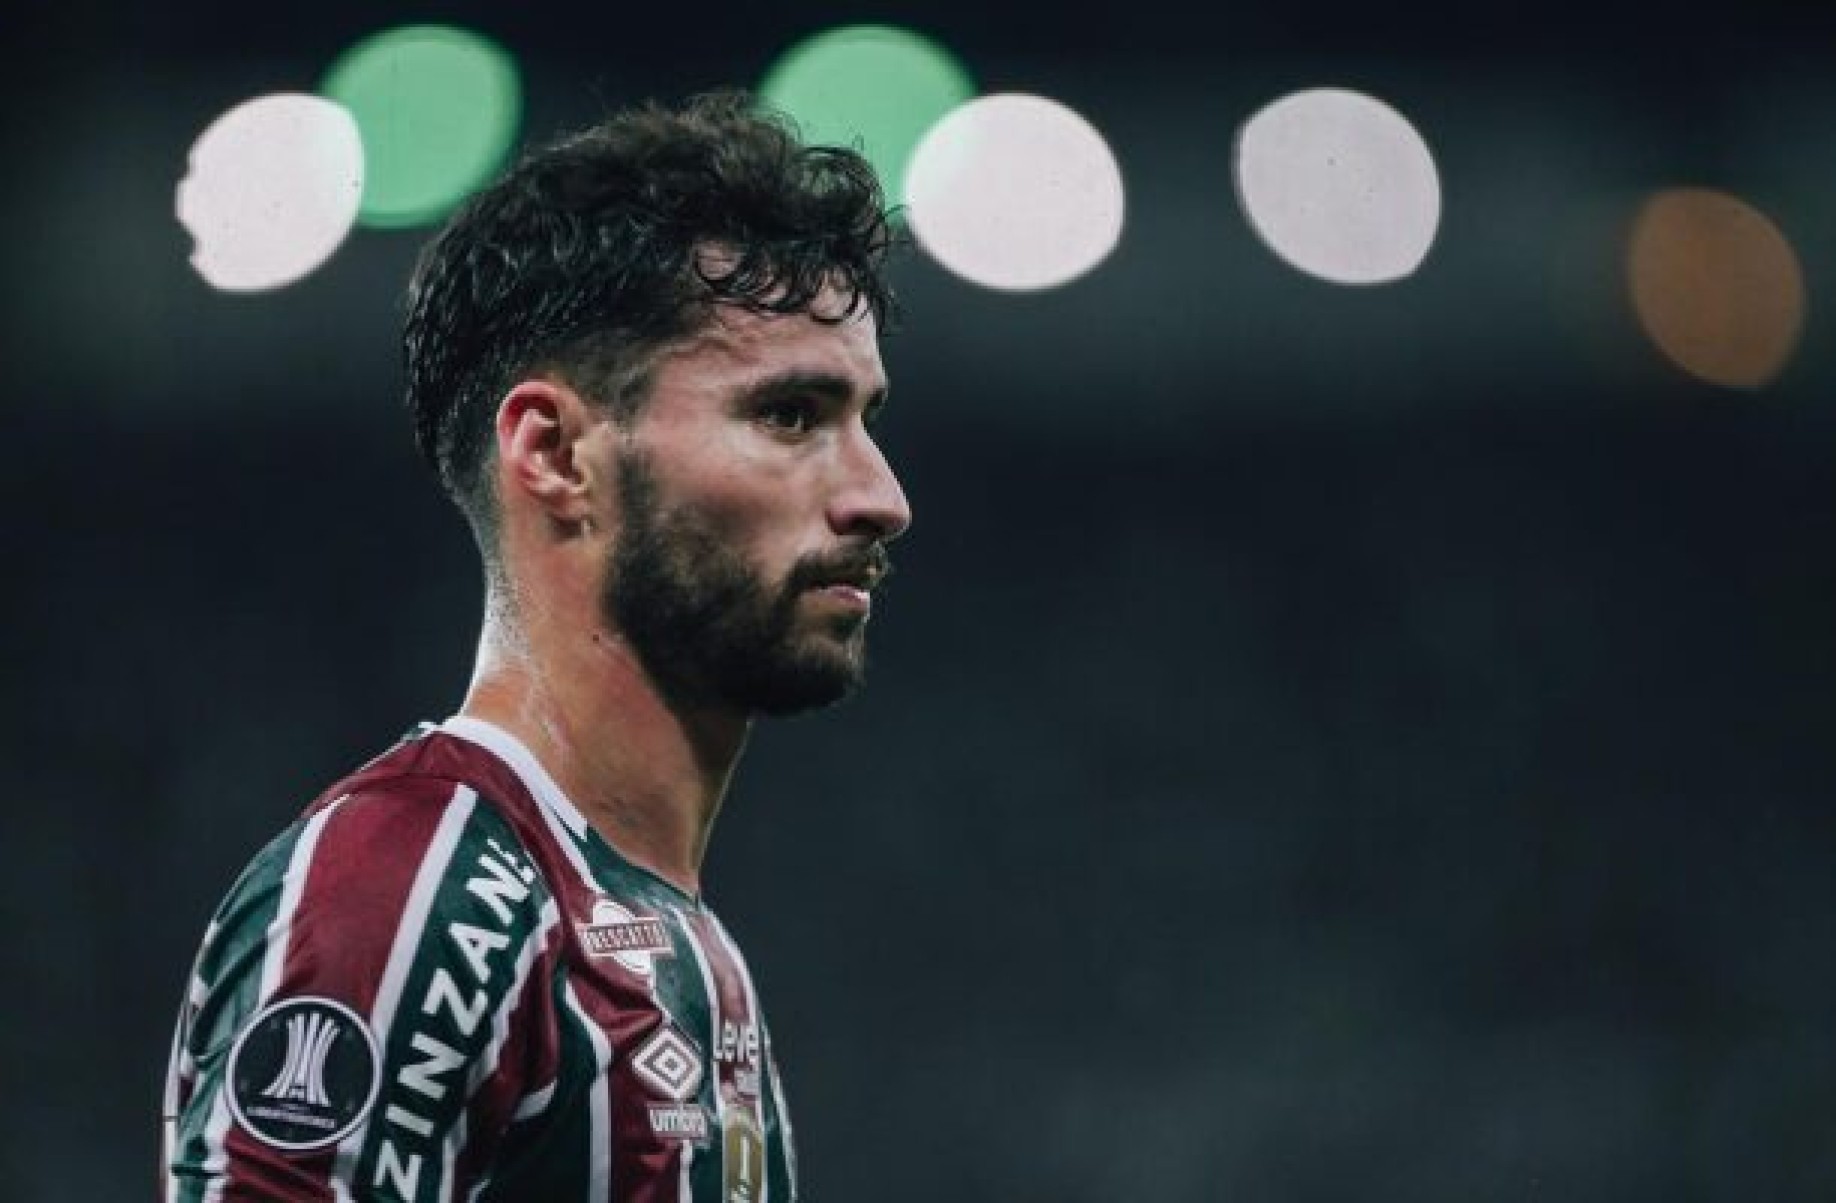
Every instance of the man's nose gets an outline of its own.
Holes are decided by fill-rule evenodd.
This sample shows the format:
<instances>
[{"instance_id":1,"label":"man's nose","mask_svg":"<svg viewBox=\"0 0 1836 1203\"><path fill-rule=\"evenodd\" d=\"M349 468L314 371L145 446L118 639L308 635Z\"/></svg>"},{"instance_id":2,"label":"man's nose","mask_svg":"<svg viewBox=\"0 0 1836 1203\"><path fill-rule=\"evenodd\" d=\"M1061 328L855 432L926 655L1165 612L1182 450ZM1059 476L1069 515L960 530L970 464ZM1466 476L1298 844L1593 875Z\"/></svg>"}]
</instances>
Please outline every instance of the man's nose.
<instances>
[{"instance_id":1,"label":"man's nose","mask_svg":"<svg viewBox=\"0 0 1836 1203\"><path fill-rule=\"evenodd\" d=\"M898 480L877 443L863 429L854 433L844 451L844 480L830 505L830 523L837 534L870 536L882 542L893 541L909 527L912 516L909 504Z\"/></svg>"}]
</instances>

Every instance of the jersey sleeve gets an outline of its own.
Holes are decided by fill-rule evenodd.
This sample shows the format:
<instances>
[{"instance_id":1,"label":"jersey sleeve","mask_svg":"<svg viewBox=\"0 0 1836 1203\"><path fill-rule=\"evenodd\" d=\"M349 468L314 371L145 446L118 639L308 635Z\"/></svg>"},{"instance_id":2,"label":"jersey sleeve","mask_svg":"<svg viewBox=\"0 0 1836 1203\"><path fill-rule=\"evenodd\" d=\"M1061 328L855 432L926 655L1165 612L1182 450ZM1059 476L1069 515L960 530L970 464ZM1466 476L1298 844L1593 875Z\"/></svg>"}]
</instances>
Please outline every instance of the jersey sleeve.
<instances>
[{"instance_id":1,"label":"jersey sleeve","mask_svg":"<svg viewBox=\"0 0 1836 1203\"><path fill-rule=\"evenodd\" d=\"M206 932L181 1011L168 1074L161 1169L166 1203L322 1200L418 1200L460 1197L487 1175L493 1151L525 1102L553 1080L557 1029L550 985L557 947L558 909L525 849L494 807L463 785L416 779L338 799L308 814L258 855L237 881Z\"/></svg>"}]
</instances>

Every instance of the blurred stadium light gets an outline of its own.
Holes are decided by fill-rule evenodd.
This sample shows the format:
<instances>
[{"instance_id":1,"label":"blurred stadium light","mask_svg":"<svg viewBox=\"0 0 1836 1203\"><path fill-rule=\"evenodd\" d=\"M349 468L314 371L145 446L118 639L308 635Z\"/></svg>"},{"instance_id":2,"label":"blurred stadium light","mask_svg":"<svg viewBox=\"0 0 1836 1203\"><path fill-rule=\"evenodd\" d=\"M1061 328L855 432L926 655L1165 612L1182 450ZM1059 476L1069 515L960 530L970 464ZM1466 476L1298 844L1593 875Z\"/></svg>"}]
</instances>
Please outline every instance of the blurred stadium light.
<instances>
[{"instance_id":1,"label":"blurred stadium light","mask_svg":"<svg viewBox=\"0 0 1836 1203\"><path fill-rule=\"evenodd\" d=\"M976 93L969 72L954 55L934 41L915 31L880 24L835 28L797 43L778 58L759 85L760 96L795 119L806 142L858 146L874 167L892 204L904 204L906 171L917 144L933 124Z\"/></svg>"},{"instance_id":2,"label":"blurred stadium light","mask_svg":"<svg viewBox=\"0 0 1836 1203\"><path fill-rule=\"evenodd\" d=\"M912 228L920 244L947 269L964 279L998 290L1035 290L1063 285L1096 267L1118 244L1124 221L1124 189L1119 167L1104 137L1086 120L1064 104L1039 96L1011 93L984 97L964 104L932 128L916 150L908 176Z\"/></svg>"},{"instance_id":3,"label":"blurred stadium light","mask_svg":"<svg viewBox=\"0 0 1836 1203\"><path fill-rule=\"evenodd\" d=\"M1797 346L1805 315L1805 286L1797 255L1780 229L1755 207L1729 194L1705 189L1683 188L1662 191L1644 204L1634 223L1627 248L1630 294L1639 321L1654 344L1675 364L1703 380L1734 388L1755 389L1772 381L1787 366Z\"/></svg>"},{"instance_id":4,"label":"blurred stadium light","mask_svg":"<svg viewBox=\"0 0 1836 1203\"><path fill-rule=\"evenodd\" d=\"M1322 88L1290 94L1263 107L1244 124L1238 135L1233 164L1240 205L1252 229L1278 257L1303 272L1339 284L1390 283L1413 274L1427 257L1442 214L1438 173L1427 143L1406 118L1376 98L1348 90Z\"/></svg>"},{"instance_id":5,"label":"blurred stadium light","mask_svg":"<svg viewBox=\"0 0 1836 1203\"><path fill-rule=\"evenodd\" d=\"M215 288L235 292L263 291L287 285L314 271L339 248L353 225L364 184L364 161L356 125L343 107L318 97L300 94L276 94L245 101L219 116L195 141L174 201L178 219L195 241L191 262L201 276Z\"/></svg>"},{"instance_id":6,"label":"blurred stadium light","mask_svg":"<svg viewBox=\"0 0 1836 1203\"><path fill-rule=\"evenodd\" d=\"M514 58L491 40L468 30L434 24L385 29L352 47L334 63L321 85L323 94L349 108L361 133L368 167L359 221L368 227L395 228L423 225L437 221L500 166L518 133L522 112L521 83Z\"/></svg>"},{"instance_id":7,"label":"blurred stadium light","mask_svg":"<svg viewBox=\"0 0 1836 1203\"><path fill-rule=\"evenodd\" d=\"M960 270L940 225L918 240L925 251L899 272L911 310L928 315L927 351L908 366L930 385L943 385L957 362L978 364L976 382L1004 395L1002 414L1019 418L1069 387L1112 391L1138 379L1140 359L1126 349L1150 341L1152 369L1170 383L1142 401L1168 420L1210 408L1181 383L1226 365L1239 386L1216 412L1322 414L1397 406L1495 404L1499 364L1509 363L1512 390L1535 406L1574 404L1591 390L1678 390L1712 379L1648 354L1654 338L1628 298L1628 221L1643 198L1680 176L1707 177L1762 204L1797 241L1801 311L1789 363L1755 386L1816 394L1833 361L1813 300L1836 246L1816 218L1836 203L1820 140L1835 98L1824 76L1789 58L1717 77L1713 90L1673 75L1621 87L1608 64L1568 61L1567 87L1550 90L1528 61L1481 73L1429 57L1336 56L1333 73L1433 133L1421 185L1439 209L1416 210L1416 249L1435 258L1378 309L1352 289L1323 289L1266 241L1274 222L1247 203L1250 163L1220 152L1220 135L1249 130L1271 101L1320 78L1319 67L1239 44L1192 45L1188 71L1136 56L1071 59L1056 41L1027 56L941 20L936 29L987 86L1017 82L1070 103L1127 164L1127 242L1093 256L1105 264L1103 287L1061 289L1049 309L1009 305L1000 293L1049 285L987 281ZM105 404L140 410L147 396L204 398L183 385L182 332L224 319L215 302L168 291L195 278L170 214L178 162L200 127L232 101L280 86L333 82L325 67L359 39L324 29L281 54L223 61L205 70L179 42L211 31L179 20L141 29L154 70L109 73L100 62L39 81L40 142L43 189L20 199L42 237L26 247L35 313L85 315L46 323L41 361L84 351L84 323L103 321L123 340L123 354L92 366ZM517 55L523 130L533 138L583 124L604 106L769 76L785 63L783 21L737 50L734 31L710 61L640 54L636 43L589 47L506 14L489 35ZM383 236L347 242L336 269L249 308L246 327L214 348L227 372L254 372L293 345L304 323L369 355L320 357L328 369L350 373L324 392L360 405L365 381L394 362L387 340L412 238ZM1068 321L1104 324L1104 340L1063 340ZM965 394L946 385L928 412L942 422ZM1060 431L1077 430L1084 411L1050 403ZM1115 297L1156 298L1173 287L1181 304L1117 305ZM1002 198L973 188L951 200L960 208ZM1050 217L1028 210L1016 248ZM1402 245L1402 225L1377 229L1377 240ZM1437 378L1428 389L1418 372L1431 357ZM364 174L380 178L386 166L371 155ZM57 263L58 247L79 247L78 258ZM1356 177L1341 157L1339 185ZM1376 211L1374 195L1351 218ZM1328 332L1335 354L1317 353Z\"/></svg>"}]
</instances>

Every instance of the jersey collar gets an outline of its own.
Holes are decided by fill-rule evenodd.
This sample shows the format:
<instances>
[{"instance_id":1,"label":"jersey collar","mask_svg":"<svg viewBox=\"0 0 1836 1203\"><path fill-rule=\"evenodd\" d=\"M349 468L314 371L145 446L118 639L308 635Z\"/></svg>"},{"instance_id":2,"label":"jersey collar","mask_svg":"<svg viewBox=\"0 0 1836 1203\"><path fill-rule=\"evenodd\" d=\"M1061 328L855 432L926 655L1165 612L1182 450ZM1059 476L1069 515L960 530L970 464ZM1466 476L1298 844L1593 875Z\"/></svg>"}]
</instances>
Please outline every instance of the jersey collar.
<instances>
[{"instance_id":1,"label":"jersey collar","mask_svg":"<svg viewBox=\"0 0 1836 1203\"><path fill-rule=\"evenodd\" d=\"M450 717L437 727L443 732L479 745L494 754L514 771L534 798L556 815L576 839L585 839L588 826L584 816L527 747L518 739L497 725L475 717L461 714Z\"/></svg>"}]
</instances>

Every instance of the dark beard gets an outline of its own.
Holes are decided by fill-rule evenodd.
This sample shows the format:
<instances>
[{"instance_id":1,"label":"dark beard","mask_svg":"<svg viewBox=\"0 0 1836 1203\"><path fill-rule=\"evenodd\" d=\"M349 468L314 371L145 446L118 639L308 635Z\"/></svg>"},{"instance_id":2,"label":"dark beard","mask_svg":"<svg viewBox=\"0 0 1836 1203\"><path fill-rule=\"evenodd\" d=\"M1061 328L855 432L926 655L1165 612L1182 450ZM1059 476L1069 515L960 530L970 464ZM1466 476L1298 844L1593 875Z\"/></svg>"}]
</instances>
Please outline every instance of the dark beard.
<instances>
[{"instance_id":1,"label":"dark beard","mask_svg":"<svg viewBox=\"0 0 1836 1203\"><path fill-rule=\"evenodd\" d=\"M783 715L831 704L850 694L865 678L864 619L839 615L827 629L797 630L797 604L806 588L834 565L799 563L778 588L771 588L705 516L691 509L663 510L651 460L639 452L619 454L620 528L602 591L602 608L612 624L625 635L651 679L671 702L692 707L717 705L752 713ZM885 554L876 547L868 560Z\"/></svg>"}]
</instances>

